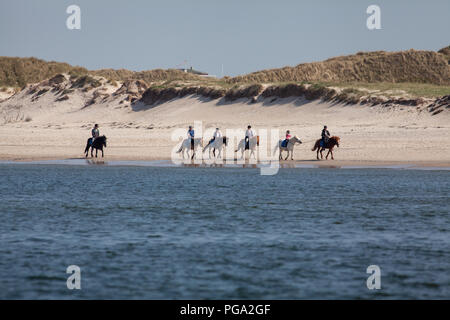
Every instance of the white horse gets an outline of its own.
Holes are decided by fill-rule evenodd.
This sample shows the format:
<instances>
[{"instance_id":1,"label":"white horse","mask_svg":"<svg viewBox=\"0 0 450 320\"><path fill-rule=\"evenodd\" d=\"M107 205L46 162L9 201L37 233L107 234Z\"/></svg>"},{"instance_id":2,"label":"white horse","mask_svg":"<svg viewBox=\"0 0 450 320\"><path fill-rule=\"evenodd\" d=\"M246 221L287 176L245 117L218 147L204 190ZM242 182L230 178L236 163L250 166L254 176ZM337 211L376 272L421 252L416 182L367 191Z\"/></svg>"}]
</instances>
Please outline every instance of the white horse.
<instances>
[{"instance_id":1,"label":"white horse","mask_svg":"<svg viewBox=\"0 0 450 320\"><path fill-rule=\"evenodd\" d=\"M186 150L186 155L189 157L189 150L191 150L191 139L184 139L177 153L180 153L181 151L183 159L185 159L184 153ZM199 146L201 147L202 145L202 139L200 138L195 138L194 140L194 144L193 153L191 157L190 158L193 159L194 159L195 155L195 149L196 151Z\"/></svg>"},{"instance_id":2,"label":"white horse","mask_svg":"<svg viewBox=\"0 0 450 320\"><path fill-rule=\"evenodd\" d=\"M296 136L295 136L290 139L289 140L286 147L282 147L281 145L283 140L279 140L278 144L275 146L274 153L275 155L276 150L279 149L279 160L282 160L282 151L287 151L287 155L285 159L283 160L287 160L289 156L289 152L291 156L291 160L293 160L293 152L295 144L297 143L301 144L302 143L300 139Z\"/></svg>"},{"instance_id":3,"label":"white horse","mask_svg":"<svg viewBox=\"0 0 450 320\"><path fill-rule=\"evenodd\" d=\"M256 160L255 150L258 143L258 136L255 136L249 139L249 147L250 153L249 158L253 155ZM238 147L235 151L236 154L240 149L242 153L241 156L241 160L242 158L243 160L245 151L246 143L245 139L243 139L239 142Z\"/></svg>"},{"instance_id":4,"label":"white horse","mask_svg":"<svg viewBox=\"0 0 450 320\"><path fill-rule=\"evenodd\" d=\"M218 150L218 153L217 158L221 158L222 149L227 145L227 138L225 137L220 137L215 139L213 140L215 141L209 142L207 146L203 148L203 152L204 154L207 148L209 152L209 157L211 160L211 149L213 150L213 154L215 158L216 156L215 151Z\"/></svg>"}]
</instances>

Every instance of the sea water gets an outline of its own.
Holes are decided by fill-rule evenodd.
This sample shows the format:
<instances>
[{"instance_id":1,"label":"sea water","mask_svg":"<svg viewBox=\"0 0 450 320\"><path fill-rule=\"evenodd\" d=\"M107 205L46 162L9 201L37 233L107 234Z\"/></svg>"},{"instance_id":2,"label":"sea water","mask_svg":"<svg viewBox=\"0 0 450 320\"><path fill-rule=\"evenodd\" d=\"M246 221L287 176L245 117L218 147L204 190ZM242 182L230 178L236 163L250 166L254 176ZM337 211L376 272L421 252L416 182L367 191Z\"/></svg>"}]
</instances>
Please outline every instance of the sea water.
<instances>
[{"instance_id":1,"label":"sea water","mask_svg":"<svg viewBox=\"0 0 450 320\"><path fill-rule=\"evenodd\" d=\"M2 163L0 169L0 298L17 299L140 299L379 299L450 298L450 170L351 169L283 168L275 176L262 176L258 168L204 168L118 165L94 166L50 164L18 164ZM372 290L367 288L367 268L370 264L380 267L381 288ZM72 265L79 266L81 289L68 290L66 268Z\"/></svg>"}]
</instances>

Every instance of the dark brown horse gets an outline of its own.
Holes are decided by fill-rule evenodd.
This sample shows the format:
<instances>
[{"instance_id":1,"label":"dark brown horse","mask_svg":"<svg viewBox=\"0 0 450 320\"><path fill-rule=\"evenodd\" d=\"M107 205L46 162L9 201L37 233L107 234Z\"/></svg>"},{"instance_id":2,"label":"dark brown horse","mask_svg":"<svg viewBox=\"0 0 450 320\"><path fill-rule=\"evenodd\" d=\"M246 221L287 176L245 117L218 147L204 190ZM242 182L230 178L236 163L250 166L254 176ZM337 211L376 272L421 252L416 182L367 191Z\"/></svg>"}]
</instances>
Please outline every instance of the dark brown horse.
<instances>
[{"instance_id":1,"label":"dark brown horse","mask_svg":"<svg viewBox=\"0 0 450 320\"><path fill-rule=\"evenodd\" d=\"M95 157L97 157L98 153L98 150L101 150L102 154L102 158L104 156L103 147L103 146L106 147L106 140L107 140L106 136L103 135L95 139L93 143L91 145L92 138L90 138L87 140L87 144L84 152L86 157L87 157L89 152L89 148L91 148L91 157L93 157L93 151L94 147L96 149L96 153Z\"/></svg>"},{"instance_id":2,"label":"dark brown horse","mask_svg":"<svg viewBox=\"0 0 450 320\"><path fill-rule=\"evenodd\" d=\"M340 147L339 146L339 144L340 138L336 136L331 136L327 142L324 147L321 147L320 144L321 139L317 140L312 151L315 151L317 148L317 160L319 160L319 152L320 150L321 159L323 159L323 155L322 153L325 149L329 149L329 150L326 156L326 159L328 159L328 156L331 152L331 159L334 160L333 154L333 150L334 146Z\"/></svg>"}]
</instances>

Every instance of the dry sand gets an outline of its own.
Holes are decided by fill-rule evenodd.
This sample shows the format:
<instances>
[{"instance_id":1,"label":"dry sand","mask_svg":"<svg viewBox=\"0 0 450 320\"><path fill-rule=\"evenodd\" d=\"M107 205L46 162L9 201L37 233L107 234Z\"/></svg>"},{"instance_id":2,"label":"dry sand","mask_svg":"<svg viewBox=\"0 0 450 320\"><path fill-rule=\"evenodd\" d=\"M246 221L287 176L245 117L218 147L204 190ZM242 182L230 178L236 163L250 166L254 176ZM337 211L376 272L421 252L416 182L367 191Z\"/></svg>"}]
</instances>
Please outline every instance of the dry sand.
<instances>
[{"instance_id":1,"label":"dry sand","mask_svg":"<svg viewBox=\"0 0 450 320\"><path fill-rule=\"evenodd\" d=\"M87 95L77 91L66 101L56 103L54 93L46 92L34 103L24 90L0 104L0 112L5 115L20 112L23 117L31 117L31 121L14 122L0 125L0 160L25 160L83 158L83 151L93 123L100 123L100 133L108 137L108 145L105 151L105 160L145 160L170 159L172 150L180 143L171 139L175 130L186 131L187 126L195 121L202 121L204 130L212 130L218 125L226 135L226 129L244 129L250 123L255 130L279 128L281 139L286 129L303 140L303 144L295 147L294 159L305 164L317 164L315 153L311 151L314 141L319 138L323 125L327 124L331 134L341 137L341 146L335 152L335 161L322 161L322 165L391 165L408 163L424 166L450 166L450 111L433 116L423 108L409 106L391 107L331 104L319 101L308 101L303 98L265 99L260 98L252 105L245 99L226 104L218 100L209 100L196 96L177 99L152 107L139 104L132 106L128 103L120 103L119 97L85 107ZM110 93L115 89L105 88Z\"/></svg>"}]
</instances>

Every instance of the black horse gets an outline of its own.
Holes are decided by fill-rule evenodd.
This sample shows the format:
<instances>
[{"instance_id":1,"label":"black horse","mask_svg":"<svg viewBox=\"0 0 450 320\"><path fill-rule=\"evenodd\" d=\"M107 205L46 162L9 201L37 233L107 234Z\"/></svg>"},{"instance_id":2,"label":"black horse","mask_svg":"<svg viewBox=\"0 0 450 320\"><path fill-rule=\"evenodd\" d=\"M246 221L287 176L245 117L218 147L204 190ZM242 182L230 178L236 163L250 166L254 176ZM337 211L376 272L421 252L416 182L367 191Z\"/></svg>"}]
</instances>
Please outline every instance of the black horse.
<instances>
[{"instance_id":1,"label":"black horse","mask_svg":"<svg viewBox=\"0 0 450 320\"><path fill-rule=\"evenodd\" d=\"M90 138L87 140L87 144L84 152L86 157L87 157L89 152L89 148L91 148L91 157L93 157L93 151L94 147L96 149L96 153L95 157L97 157L98 151L100 149L102 153L102 157L104 156L103 147L103 146L106 147L106 140L107 140L106 136L103 135L95 139L93 143L91 145L92 138Z\"/></svg>"}]
</instances>

